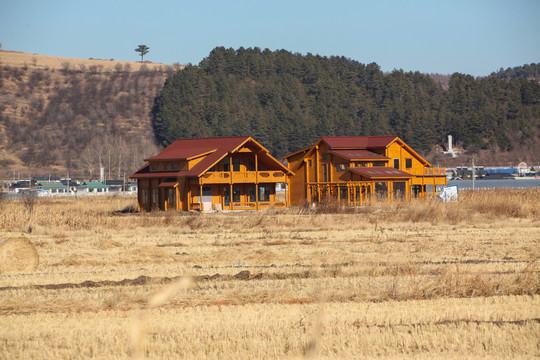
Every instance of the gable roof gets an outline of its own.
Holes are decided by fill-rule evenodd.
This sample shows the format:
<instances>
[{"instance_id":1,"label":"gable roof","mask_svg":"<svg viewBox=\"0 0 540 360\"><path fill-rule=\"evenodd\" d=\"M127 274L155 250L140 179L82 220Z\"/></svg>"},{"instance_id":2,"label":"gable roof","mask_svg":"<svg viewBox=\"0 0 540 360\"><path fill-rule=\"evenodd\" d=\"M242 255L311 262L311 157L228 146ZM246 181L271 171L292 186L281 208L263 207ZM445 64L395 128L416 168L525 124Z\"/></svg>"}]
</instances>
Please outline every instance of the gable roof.
<instances>
[{"instance_id":1,"label":"gable roof","mask_svg":"<svg viewBox=\"0 0 540 360\"><path fill-rule=\"evenodd\" d=\"M366 150L358 150L352 149L350 150L332 150L329 152L338 156L352 161L355 160L364 160L387 161L391 158Z\"/></svg>"},{"instance_id":2,"label":"gable roof","mask_svg":"<svg viewBox=\"0 0 540 360\"><path fill-rule=\"evenodd\" d=\"M376 178L411 178L414 176L404 171L389 167L362 167L354 168L349 168L348 171L367 177L371 179Z\"/></svg>"},{"instance_id":3,"label":"gable roof","mask_svg":"<svg viewBox=\"0 0 540 360\"><path fill-rule=\"evenodd\" d=\"M262 152L263 157L268 158L275 162L281 169L287 173L291 173L291 171L268 153L267 149L252 138L248 136L237 136L233 137L220 137L189 139L179 139L174 142L157 155L147 159L144 161L187 160L203 156L205 157L191 169L187 170L160 172L150 172L150 166L148 163L129 177L134 178L167 177L190 176L200 176L222 159L228 154L236 151L246 143L251 142L257 146Z\"/></svg>"},{"instance_id":4,"label":"gable roof","mask_svg":"<svg viewBox=\"0 0 540 360\"><path fill-rule=\"evenodd\" d=\"M391 144L398 136L336 136L334 137L323 137L319 140L326 142L331 149L356 149L379 148L384 148Z\"/></svg>"},{"instance_id":5,"label":"gable roof","mask_svg":"<svg viewBox=\"0 0 540 360\"><path fill-rule=\"evenodd\" d=\"M430 166L432 165L397 136L393 135L389 136L344 136L322 137L312 146L295 152L283 157L285 159L306 150L305 157L310 156L318 147L321 142L325 142L328 146L331 152L335 152L338 150L352 149L359 150L380 149L384 149L390 146L392 143L397 142L422 163L426 166ZM295 171L302 166L302 163L298 163L296 167L291 170Z\"/></svg>"},{"instance_id":6,"label":"gable roof","mask_svg":"<svg viewBox=\"0 0 540 360\"><path fill-rule=\"evenodd\" d=\"M84 182L83 184L78 186L78 187L83 188L108 188L109 186L102 183L103 182L91 181L87 181L89 182Z\"/></svg>"},{"instance_id":7,"label":"gable roof","mask_svg":"<svg viewBox=\"0 0 540 360\"><path fill-rule=\"evenodd\" d=\"M39 182L36 186L37 188L42 189L67 189L67 186L63 184L60 182Z\"/></svg>"},{"instance_id":8,"label":"gable roof","mask_svg":"<svg viewBox=\"0 0 540 360\"><path fill-rule=\"evenodd\" d=\"M187 148L183 146L177 146L180 145L186 145L184 144L176 144L176 141L157 155L143 160L145 161L158 160L190 160L202 156L209 154L217 150L216 148L210 145L205 147L193 148Z\"/></svg>"}]
</instances>

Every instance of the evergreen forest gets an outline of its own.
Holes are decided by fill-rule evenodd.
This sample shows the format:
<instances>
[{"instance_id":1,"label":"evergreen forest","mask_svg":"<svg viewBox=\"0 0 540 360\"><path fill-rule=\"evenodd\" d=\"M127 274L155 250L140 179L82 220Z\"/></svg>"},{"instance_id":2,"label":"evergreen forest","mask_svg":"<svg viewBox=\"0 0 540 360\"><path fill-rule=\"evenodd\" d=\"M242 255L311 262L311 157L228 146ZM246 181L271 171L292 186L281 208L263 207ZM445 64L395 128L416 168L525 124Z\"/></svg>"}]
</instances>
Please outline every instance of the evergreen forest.
<instances>
[{"instance_id":1,"label":"evergreen forest","mask_svg":"<svg viewBox=\"0 0 540 360\"><path fill-rule=\"evenodd\" d=\"M343 57L325 57L311 54L303 55L282 50L273 51L256 48L240 48L236 50L217 47L197 66L189 65L168 78L152 109L154 131L159 142L165 146L179 138L250 135L267 147L272 154L279 157L310 145L321 136L397 135L420 153L429 152L435 144L443 144L449 134L469 152L485 149L496 151L511 151L515 143L525 144L540 135L540 84L526 76L519 76L511 69L480 78L458 73L453 74L444 88L426 74L396 70L385 74L376 63L365 64ZM537 68L536 64L531 64L528 72Z\"/></svg>"}]
</instances>

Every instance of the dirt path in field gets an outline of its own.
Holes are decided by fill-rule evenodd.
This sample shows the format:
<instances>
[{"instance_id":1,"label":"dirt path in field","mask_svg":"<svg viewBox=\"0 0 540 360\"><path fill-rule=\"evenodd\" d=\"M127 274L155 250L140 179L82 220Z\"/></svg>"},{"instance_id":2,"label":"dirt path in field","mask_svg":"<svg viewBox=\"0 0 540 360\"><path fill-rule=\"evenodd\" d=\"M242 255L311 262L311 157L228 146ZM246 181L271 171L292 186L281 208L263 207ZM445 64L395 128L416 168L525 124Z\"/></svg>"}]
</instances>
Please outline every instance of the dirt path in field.
<instances>
[{"instance_id":1,"label":"dirt path in field","mask_svg":"<svg viewBox=\"0 0 540 360\"><path fill-rule=\"evenodd\" d=\"M298 279L329 277L345 277L358 276L358 273L344 274L339 274L339 268L351 266L355 264L353 261L339 264L322 264L317 267L310 265L295 264L279 266L281 267L294 267L305 268L305 271L295 272L273 272L269 273L259 272L253 273L248 270L243 270L233 275L216 273L212 275L200 275L191 277L194 282L200 282L217 280L221 281L252 280L275 280ZM0 291L20 289L40 289L55 290L73 288L94 288L103 287L126 286L163 285L171 282L180 280L183 276L170 277L155 277L142 275L132 279L125 279L117 281L109 280L96 281L88 280L78 283L38 284L34 285L12 286L8 286L0 287ZM429 261L400 264L387 264L377 263L378 266L388 267L379 275L397 275L397 273L407 273L406 265L441 265L464 264L507 263L526 263L531 262L525 260L505 259L507 260L474 260L433 262ZM421 271L417 274L430 275L440 275L440 269L428 269L425 271ZM512 274L516 271L489 271L489 274ZM275 264L268 266L254 266L249 268L276 268ZM226 267L210 267L211 269L228 268L232 268L228 266ZM193 268L202 269L203 267L196 265ZM540 270L536 270L531 273L539 274Z\"/></svg>"}]
</instances>

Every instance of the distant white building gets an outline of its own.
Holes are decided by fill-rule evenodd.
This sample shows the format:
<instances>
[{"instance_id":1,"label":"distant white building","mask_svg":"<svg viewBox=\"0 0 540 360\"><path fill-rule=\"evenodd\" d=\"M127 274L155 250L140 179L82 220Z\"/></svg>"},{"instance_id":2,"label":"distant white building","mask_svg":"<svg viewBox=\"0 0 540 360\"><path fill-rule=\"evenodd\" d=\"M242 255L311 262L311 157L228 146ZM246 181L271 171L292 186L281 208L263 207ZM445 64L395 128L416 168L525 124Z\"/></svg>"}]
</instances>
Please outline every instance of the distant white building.
<instances>
[{"instance_id":1,"label":"distant white building","mask_svg":"<svg viewBox=\"0 0 540 360\"><path fill-rule=\"evenodd\" d=\"M77 186L77 193L80 194L91 194L89 193L101 194L108 193L109 191L109 186L104 184L101 182L94 182L88 181L90 182L85 182L81 185Z\"/></svg>"}]
</instances>

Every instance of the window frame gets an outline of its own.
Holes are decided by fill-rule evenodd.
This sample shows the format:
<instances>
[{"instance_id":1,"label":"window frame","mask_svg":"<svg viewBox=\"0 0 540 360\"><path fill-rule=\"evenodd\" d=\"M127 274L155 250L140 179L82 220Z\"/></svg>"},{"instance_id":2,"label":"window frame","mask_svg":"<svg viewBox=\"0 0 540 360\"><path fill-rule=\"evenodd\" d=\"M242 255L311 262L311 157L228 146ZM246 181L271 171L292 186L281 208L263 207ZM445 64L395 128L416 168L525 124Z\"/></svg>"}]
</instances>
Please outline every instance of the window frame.
<instances>
[{"instance_id":1,"label":"window frame","mask_svg":"<svg viewBox=\"0 0 540 360\"><path fill-rule=\"evenodd\" d=\"M241 163L239 158L233 158L232 164L232 168L234 172L239 172L240 170L240 165Z\"/></svg>"},{"instance_id":2,"label":"window frame","mask_svg":"<svg viewBox=\"0 0 540 360\"><path fill-rule=\"evenodd\" d=\"M407 169L411 169L413 166L413 159L411 158L406 158L405 161L405 168Z\"/></svg>"}]
</instances>

